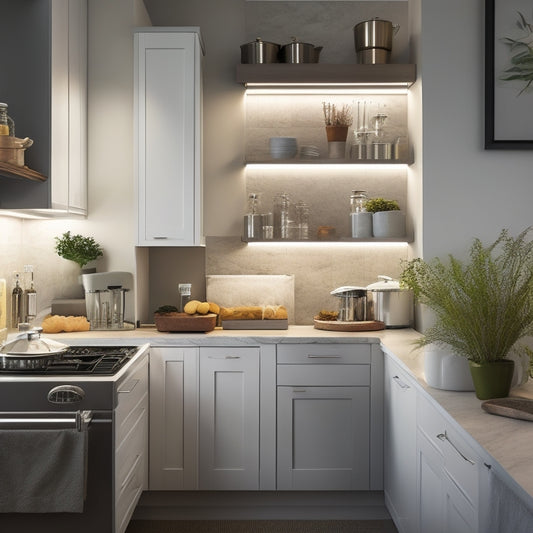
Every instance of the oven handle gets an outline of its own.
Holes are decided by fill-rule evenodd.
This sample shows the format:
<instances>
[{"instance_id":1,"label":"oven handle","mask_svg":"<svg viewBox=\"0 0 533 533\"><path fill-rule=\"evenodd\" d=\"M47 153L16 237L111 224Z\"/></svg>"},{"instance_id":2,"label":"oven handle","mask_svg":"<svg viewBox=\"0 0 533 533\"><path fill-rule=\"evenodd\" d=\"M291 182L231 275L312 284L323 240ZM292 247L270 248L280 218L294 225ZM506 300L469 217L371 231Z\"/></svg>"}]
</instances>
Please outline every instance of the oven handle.
<instances>
[{"instance_id":1,"label":"oven handle","mask_svg":"<svg viewBox=\"0 0 533 533\"><path fill-rule=\"evenodd\" d=\"M84 410L73 413L67 413L72 416L69 418L57 416L57 413L43 413L44 416L36 416L41 413L31 412L9 413L0 413L0 429L42 429L46 428L50 429L50 426L64 428L65 426L75 428L79 431L83 431L88 427L92 420L92 412L88 410Z\"/></svg>"}]
</instances>

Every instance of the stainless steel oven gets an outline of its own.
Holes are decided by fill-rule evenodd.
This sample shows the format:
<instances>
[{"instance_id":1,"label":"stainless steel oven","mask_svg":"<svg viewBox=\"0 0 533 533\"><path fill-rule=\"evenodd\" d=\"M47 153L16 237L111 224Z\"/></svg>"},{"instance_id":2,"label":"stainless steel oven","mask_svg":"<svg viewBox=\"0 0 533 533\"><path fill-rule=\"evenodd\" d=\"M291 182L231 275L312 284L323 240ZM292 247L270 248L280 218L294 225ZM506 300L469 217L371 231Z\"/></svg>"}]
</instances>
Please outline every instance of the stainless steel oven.
<instances>
[{"instance_id":1,"label":"stainless steel oven","mask_svg":"<svg viewBox=\"0 0 533 533\"><path fill-rule=\"evenodd\" d=\"M0 531L54 533L119 533L125 529L129 517L116 516L117 499L120 495L120 484L128 481L117 481L115 458L117 445L117 412L122 396L134 390L130 403L122 402L132 411L135 407L147 419L147 405L148 346L73 346L54 359L44 368L0 369L0 475L3 485L0 489ZM62 502L73 498L69 491L72 478L81 475L83 479L83 494L80 508L77 502ZM129 489L130 494L142 493L144 474L134 475L133 465L127 476L140 485ZM65 490L57 487L45 468L57 469L58 485L66 479ZM21 478L36 479L34 470L42 470L42 479L37 479L33 487L24 484ZM63 438L64 433L71 441L59 448L54 448L56 439ZM71 478L64 470L72 462L74 474ZM43 442L41 463L39 454L41 450L32 441ZM51 500L45 499L56 490L60 492ZM139 462L137 450L134 457L136 466ZM121 466L122 471L129 468L127 464ZM14 497L20 493L21 503ZM129 432L128 439L136 438ZM33 501L37 512L31 509ZM12 486L6 486L6 478ZM121 417L130 415L122 412Z\"/></svg>"}]
</instances>

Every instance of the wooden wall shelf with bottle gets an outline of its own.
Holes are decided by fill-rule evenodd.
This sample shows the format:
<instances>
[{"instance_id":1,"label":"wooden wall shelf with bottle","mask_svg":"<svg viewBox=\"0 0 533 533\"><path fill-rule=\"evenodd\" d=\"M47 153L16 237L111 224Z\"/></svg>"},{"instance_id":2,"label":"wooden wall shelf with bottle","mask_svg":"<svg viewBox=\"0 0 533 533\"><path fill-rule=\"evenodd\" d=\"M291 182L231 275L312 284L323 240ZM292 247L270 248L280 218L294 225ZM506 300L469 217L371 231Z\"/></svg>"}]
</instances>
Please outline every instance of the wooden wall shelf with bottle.
<instances>
[{"instance_id":1,"label":"wooden wall shelf with bottle","mask_svg":"<svg viewBox=\"0 0 533 533\"><path fill-rule=\"evenodd\" d=\"M10 178L18 178L33 181L40 182L44 182L49 178L37 171L31 169L26 166L19 166L4 162L0 161L0 176Z\"/></svg>"}]
</instances>

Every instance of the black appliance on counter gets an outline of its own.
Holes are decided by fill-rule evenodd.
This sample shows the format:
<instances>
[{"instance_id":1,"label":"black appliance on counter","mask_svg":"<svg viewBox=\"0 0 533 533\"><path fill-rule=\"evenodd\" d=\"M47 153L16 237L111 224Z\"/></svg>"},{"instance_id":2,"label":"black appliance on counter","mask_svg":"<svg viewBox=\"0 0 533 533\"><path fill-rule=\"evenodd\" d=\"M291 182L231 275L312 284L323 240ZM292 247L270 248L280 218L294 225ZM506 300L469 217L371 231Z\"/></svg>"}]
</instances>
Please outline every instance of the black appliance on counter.
<instances>
[{"instance_id":1,"label":"black appliance on counter","mask_svg":"<svg viewBox=\"0 0 533 533\"><path fill-rule=\"evenodd\" d=\"M9 531L51 533L102 533L123 531L126 526L117 527L116 515L115 458L117 415L120 393L129 392L135 385L134 375L142 365L147 377L149 344L141 346L69 346L52 352L44 364L38 361L39 357L30 355L26 361L17 351L11 360L5 357L0 369L0 476L3 480L4 488L0 488L0 531ZM65 431L76 441L83 445L85 465L83 472L85 486L80 508L63 504L61 490L44 480L42 489L24 486L20 482L25 466L25 450L5 449L9 444L33 435L39 439L47 433L60 438ZM58 471L63 468L62 456L54 458L45 445L42 451L42 462L37 469L50 467L50 461L58 460ZM39 508L39 498L50 491L59 490L57 497L50 501L51 513L44 502ZM28 467L40 457L35 449L28 458ZM10 490L30 493L16 500ZM29 509L33 497L37 503L38 513ZM66 492L65 501L72 497ZM20 474L20 478L10 475L14 473ZM142 492L142 487L137 487L137 493ZM7 479L11 485L11 489L6 484ZM58 486L64 481L59 479Z\"/></svg>"}]
</instances>

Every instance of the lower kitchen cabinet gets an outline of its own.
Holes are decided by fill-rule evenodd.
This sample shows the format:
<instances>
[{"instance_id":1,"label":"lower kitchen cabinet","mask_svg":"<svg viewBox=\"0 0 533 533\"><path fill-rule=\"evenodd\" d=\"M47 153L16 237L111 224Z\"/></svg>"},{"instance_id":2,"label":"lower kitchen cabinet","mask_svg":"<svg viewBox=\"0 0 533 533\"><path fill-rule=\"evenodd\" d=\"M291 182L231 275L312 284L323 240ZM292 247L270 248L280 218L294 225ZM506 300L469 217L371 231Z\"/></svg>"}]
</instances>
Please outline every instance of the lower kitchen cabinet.
<instances>
[{"instance_id":1,"label":"lower kitchen cabinet","mask_svg":"<svg viewBox=\"0 0 533 533\"><path fill-rule=\"evenodd\" d=\"M417 463L416 446L416 402L417 392L415 383L392 359L389 354L385 354L384 379L385 386L384 392L384 484L385 500L390 513L393 518L399 533L410 533L415 531L417 511L416 498L416 467Z\"/></svg>"},{"instance_id":2,"label":"lower kitchen cabinet","mask_svg":"<svg viewBox=\"0 0 533 533\"><path fill-rule=\"evenodd\" d=\"M152 347L150 353L150 467L149 486L150 490L190 490L198 488L198 363L199 349L194 347Z\"/></svg>"},{"instance_id":3,"label":"lower kitchen cabinet","mask_svg":"<svg viewBox=\"0 0 533 533\"><path fill-rule=\"evenodd\" d=\"M382 461L381 434L375 440L373 422L382 427L381 401L373 402L371 375L378 381L383 381L379 361L382 357L381 352L373 354L373 346L368 344L299 344L297 345L278 345L277 364L277 490L370 490L381 485ZM383 391L376 382L376 388L380 397ZM372 458L376 450L380 457ZM373 368L374 359L378 360Z\"/></svg>"},{"instance_id":4,"label":"lower kitchen cabinet","mask_svg":"<svg viewBox=\"0 0 533 533\"><path fill-rule=\"evenodd\" d=\"M149 373L148 354L126 376L118 388L118 399L115 417L115 467L115 487L114 491L115 505L115 533L123 533L126 529L133 512L142 492L148 488L148 435Z\"/></svg>"},{"instance_id":5,"label":"lower kitchen cabinet","mask_svg":"<svg viewBox=\"0 0 533 533\"><path fill-rule=\"evenodd\" d=\"M200 417L199 488L213 490L259 490L259 433L260 347L201 347L200 352Z\"/></svg>"},{"instance_id":6,"label":"lower kitchen cabinet","mask_svg":"<svg viewBox=\"0 0 533 533\"><path fill-rule=\"evenodd\" d=\"M480 471L482 460L457 432L455 428L439 413L435 405L420 393L417 399L417 416L418 420L417 441L417 462L419 517L419 532L431 531L436 532L471 533L481 531L479 527L479 509Z\"/></svg>"},{"instance_id":7,"label":"lower kitchen cabinet","mask_svg":"<svg viewBox=\"0 0 533 533\"><path fill-rule=\"evenodd\" d=\"M275 484L275 345L246 347L151 347L150 391L150 490L274 490Z\"/></svg>"}]
</instances>

